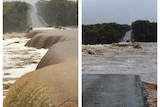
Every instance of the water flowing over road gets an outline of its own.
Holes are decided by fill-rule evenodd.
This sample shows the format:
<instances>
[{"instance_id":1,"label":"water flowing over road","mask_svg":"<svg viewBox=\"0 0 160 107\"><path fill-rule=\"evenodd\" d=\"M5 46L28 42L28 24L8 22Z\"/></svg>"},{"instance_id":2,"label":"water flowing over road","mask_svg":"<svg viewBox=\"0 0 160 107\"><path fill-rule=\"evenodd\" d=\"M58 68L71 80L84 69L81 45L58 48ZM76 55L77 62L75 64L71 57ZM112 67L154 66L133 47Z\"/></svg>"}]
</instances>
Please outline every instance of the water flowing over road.
<instances>
[{"instance_id":1,"label":"water flowing over road","mask_svg":"<svg viewBox=\"0 0 160 107\"><path fill-rule=\"evenodd\" d=\"M157 43L140 42L142 43L138 43L142 46L142 49L134 49L127 47L119 47L114 49L114 47L105 51L103 54L97 55L84 55L82 58L82 65L83 73L88 74L129 74L140 75L142 81L149 83L157 84Z\"/></svg>"},{"instance_id":2,"label":"water flowing over road","mask_svg":"<svg viewBox=\"0 0 160 107\"><path fill-rule=\"evenodd\" d=\"M149 83L151 88L147 88L147 95L148 93L147 99L148 103L149 103L147 107L158 107L156 106L157 100L157 92L156 88L157 80L157 43L145 42L140 42L138 44L143 48L139 49L136 49L131 46L117 46L109 44L107 45L94 45L96 46L87 45L83 46L83 49L86 49L90 51L88 52L98 52L95 54L85 54L85 51L83 51L82 64L82 83L82 91L83 96L82 100L83 104L83 107L91 107L95 106L98 107L134 107L146 107L146 101L142 100L143 98L146 99L146 96L143 96L146 90L139 86L142 83L144 86L143 82L148 83ZM133 78L133 76L131 80L131 75L134 76L134 75L138 75L140 77ZM132 100L132 103L128 102ZM121 42L124 43L129 43L127 42ZM155 84L156 85L151 85L151 84Z\"/></svg>"}]
</instances>

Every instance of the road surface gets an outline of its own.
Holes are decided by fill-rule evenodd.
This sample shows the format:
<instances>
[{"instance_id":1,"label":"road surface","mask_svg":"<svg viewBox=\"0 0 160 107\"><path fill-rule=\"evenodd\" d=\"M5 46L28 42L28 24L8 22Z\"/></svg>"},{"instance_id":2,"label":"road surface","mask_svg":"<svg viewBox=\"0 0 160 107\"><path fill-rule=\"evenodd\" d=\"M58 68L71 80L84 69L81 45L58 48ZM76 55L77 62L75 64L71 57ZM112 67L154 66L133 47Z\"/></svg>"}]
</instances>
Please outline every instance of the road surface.
<instances>
[{"instance_id":1,"label":"road surface","mask_svg":"<svg viewBox=\"0 0 160 107\"><path fill-rule=\"evenodd\" d=\"M37 15L36 11L36 7L32 6L30 6L30 10L27 12L30 14L32 25L33 28L46 27L41 21Z\"/></svg>"},{"instance_id":2,"label":"road surface","mask_svg":"<svg viewBox=\"0 0 160 107\"><path fill-rule=\"evenodd\" d=\"M125 42L130 42L131 40L131 36L132 30L130 30L126 32L124 37L122 41Z\"/></svg>"},{"instance_id":3,"label":"road surface","mask_svg":"<svg viewBox=\"0 0 160 107\"><path fill-rule=\"evenodd\" d=\"M117 75L109 74L83 74L82 81L83 79L82 85L83 83L83 103L83 107L146 107L147 104L145 99L146 97L146 93L143 86L142 82L140 81L140 77L137 75L121 75L115 74Z\"/></svg>"}]
</instances>

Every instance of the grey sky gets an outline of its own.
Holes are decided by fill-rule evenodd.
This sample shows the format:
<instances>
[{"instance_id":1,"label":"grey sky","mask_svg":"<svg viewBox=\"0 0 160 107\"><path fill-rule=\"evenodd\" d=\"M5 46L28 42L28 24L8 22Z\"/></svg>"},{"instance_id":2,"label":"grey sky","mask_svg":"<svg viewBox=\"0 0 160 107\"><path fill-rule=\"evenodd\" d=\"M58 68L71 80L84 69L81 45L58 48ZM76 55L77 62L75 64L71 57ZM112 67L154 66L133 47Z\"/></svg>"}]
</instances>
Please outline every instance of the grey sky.
<instances>
[{"instance_id":1,"label":"grey sky","mask_svg":"<svg viewBox=\"0 0 160 107\"><path fill-rule=\"evenodd\" d=\"M121 24L130 24L134 21L139 19L148 20L152 22L157 22L157 0L82 0L82 23L85 24L105 23L111 22L115 22Z\"/></svg>"}]
</instances>

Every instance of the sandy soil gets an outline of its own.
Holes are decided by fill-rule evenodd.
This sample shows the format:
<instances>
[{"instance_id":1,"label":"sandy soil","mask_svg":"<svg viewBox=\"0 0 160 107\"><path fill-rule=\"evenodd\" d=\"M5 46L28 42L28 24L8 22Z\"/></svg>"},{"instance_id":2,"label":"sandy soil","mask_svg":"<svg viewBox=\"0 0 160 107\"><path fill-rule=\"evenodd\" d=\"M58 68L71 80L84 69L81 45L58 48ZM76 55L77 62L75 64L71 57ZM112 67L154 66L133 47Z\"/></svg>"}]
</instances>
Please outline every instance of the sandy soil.
<instances>
[{"instance_id":1,"label":"sandy soil","mask_svg":"<svg viewBox=\"0 0 160 107\"><path fill-rule=\"evenodd\" d=\"M147 100L148 102L148 107L157 107L157 85L154 84L144 83L146 87L146 90L148 94Z\"/></svg>"}]
</instances>

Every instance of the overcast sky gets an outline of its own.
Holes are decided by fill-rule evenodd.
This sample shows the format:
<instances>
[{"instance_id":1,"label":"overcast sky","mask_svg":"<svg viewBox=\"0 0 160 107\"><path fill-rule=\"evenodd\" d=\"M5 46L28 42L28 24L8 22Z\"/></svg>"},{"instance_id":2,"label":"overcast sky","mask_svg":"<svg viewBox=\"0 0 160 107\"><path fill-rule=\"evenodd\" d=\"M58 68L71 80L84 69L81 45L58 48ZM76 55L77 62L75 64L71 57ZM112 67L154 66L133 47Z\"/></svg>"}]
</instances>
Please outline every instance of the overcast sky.
<instances>
[{"instance_id":1,"label":"overcast sky","mask_svg":"<svg viewBox=\"0 0 160 107\"><path fill-rule=\"evenodd\" d=\"M129 25L134 21L139 19L148 20L152 22L157 22L157 0L82 0L82 23L85 24L105 23L111 22L115 22L121 24L129 24Z\"/></svg>"},{"instance_id":2,"label":"overcast sky","mask_svg":"<svg viewBox=\"0 0 160 107\"><path fill-rule=\"evenodd\" d=\"M82 0L82 23L85 24L105 23L111 22L115 22L121 24L130 24L134 21L139 19L148 20L152 22L157 22L157 0ZM2 0L5 1L24 1L29 3L32 4L36 3L39 0Z\"/></svg>"}]
</instances>

